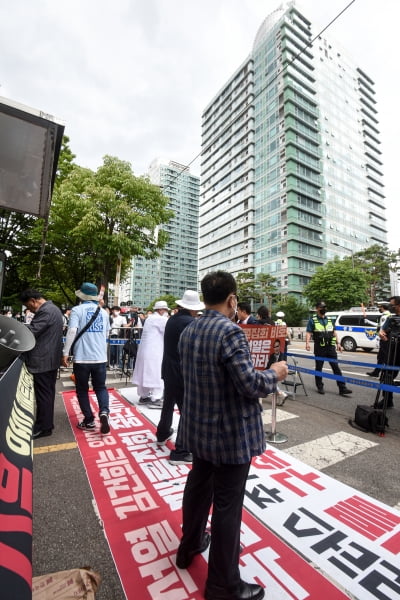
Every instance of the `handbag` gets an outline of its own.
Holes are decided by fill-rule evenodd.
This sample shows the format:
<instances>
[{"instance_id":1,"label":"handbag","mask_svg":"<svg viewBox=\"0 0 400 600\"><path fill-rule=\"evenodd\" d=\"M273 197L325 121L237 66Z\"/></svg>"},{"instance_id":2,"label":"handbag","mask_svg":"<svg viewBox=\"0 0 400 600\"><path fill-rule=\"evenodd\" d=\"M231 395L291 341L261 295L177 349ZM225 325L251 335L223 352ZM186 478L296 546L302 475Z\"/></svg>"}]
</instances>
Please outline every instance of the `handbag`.
<instances>
[{"instance_id":1,"label":"handbag","mask_svg":"<svg viewBox=\"0 0 400 600\"><path fill-rule=\"evenodd\" d=\"M70 356L73 356L73 350L75 345L78 340L83 334L89 328L96 318L100 311L100 306L98 306L96 310L90 319L82 330L78 332L72 344L69 352Z\"/></svg>"},{"instance_id":2,"label":"handbag","mask_svg":"<svg viewBox=\"0 0 400 600\"><path fill-rule=\"evenodd\" d=\"M382 433L388 425L388 421L387 417L383 415L383 410L379 409L376 409L372 406L361 405L357 405L354 420L356 425L361 428L367 432L378 433Z\"/></svg>"}]
</instances>

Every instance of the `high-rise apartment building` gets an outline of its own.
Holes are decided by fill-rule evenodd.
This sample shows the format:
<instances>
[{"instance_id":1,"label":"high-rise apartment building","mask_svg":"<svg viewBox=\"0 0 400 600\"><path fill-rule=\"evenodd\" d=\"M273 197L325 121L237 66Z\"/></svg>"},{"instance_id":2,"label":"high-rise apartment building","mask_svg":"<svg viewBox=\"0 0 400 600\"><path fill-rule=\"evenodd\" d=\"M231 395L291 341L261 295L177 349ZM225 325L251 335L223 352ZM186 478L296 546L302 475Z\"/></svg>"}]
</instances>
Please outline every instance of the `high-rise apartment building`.
<instances>
[{"instance_id":1,"label":"high-rise apartment building","mask_svg":"<svg viewBox=\"0 0 400 600\"><path fill-rule=\"evenodd\" d=\"M169 223L162 226L169 236L169 240L157 259L149 260L142 257L134 257L132 264L132 268L128 281L124 285L124 297L129 296L129 300L139 307L148 307L157 297L167 294L181 297L186 289L198 289L198 230L199 208L199 192L200 182L199 177L191 174L188 167L172 161L156 159L149 166L149 178L152 183L161 187L163 192L169 199L168 208L172 209L175 215Z\"/></svg>"},{"instance_id":2,"label":"high-rise apartment building","mask_svg":"<svg viewBox=\"0 0 400 600\"><path fill-rule=\"evenodd\" d=\"M306 16L300 13L293 1L268 16L259 29L251 52L205 109L202 118L202 181L200 201L200 227L199 256L200 278L209 271L219 267L235 274L240 272L267 273L275 277L282 293L299 295L318 267L337 256L344 257L376 243L386 244L387 238L380 144L374 85L372 79L347 56L323 35L311 43L317 33Z\"/></svg>"}]
</instances>

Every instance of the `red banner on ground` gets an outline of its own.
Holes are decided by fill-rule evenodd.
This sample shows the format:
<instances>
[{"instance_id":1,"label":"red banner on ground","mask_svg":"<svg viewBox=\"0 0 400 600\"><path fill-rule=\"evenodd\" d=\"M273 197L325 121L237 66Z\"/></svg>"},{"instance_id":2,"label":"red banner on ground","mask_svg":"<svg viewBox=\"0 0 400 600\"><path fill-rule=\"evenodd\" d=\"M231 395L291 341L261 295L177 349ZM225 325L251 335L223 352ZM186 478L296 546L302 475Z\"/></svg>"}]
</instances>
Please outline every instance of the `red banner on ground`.
<instances>
[{"instance_id":1,"label":"red banner on ground","mask_svg":"<svg viewBox=\"0 0 400 600\"><path fill-rule=\"evenodd\" d=\"M174 466L167 461L171 448L156 445L155 426L115 391L110 390L111 435L101 436L98 425L94 432L79 431L75 426L81 415L75 391L63 393L66 409L71 422L104 527L105 533L128 600L136 600L140 588L140 600L197 600L202 599L207 572L207 554L196 557L188 570L179 570L175 564L175 556L181 534L181 501L187 474L190 468L186 465ZM266 587L268 595L275 600L343 600L348 597L324 577L297 553L274 534L263 522L244 509L241 536L241 541L244 548L240 558L240 568L243 579L259 583ZM97 405L91 396L92 408L97 411Z\"/></svg>"}]
</instances>

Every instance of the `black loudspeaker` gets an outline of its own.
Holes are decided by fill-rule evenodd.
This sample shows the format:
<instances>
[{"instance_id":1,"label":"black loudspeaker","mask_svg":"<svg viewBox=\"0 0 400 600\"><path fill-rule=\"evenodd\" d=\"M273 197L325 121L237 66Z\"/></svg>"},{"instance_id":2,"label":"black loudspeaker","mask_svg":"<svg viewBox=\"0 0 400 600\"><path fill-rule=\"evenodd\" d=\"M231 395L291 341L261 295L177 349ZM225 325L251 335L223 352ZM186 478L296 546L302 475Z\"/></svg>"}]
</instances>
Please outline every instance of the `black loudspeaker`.
<instances>
[{"instance_id":1,"label":"black loudspeaker","mask_svg":"<svg viewBox=\"0 0 400 600\"><path fill-rule=\"evenodd\" d=\"M13 318L7 317L0 315L0 370L4 370L19 354L31 350L35 345L36 341L34 336L27 326L19 322Z\"/></svg>"}]
</instances>

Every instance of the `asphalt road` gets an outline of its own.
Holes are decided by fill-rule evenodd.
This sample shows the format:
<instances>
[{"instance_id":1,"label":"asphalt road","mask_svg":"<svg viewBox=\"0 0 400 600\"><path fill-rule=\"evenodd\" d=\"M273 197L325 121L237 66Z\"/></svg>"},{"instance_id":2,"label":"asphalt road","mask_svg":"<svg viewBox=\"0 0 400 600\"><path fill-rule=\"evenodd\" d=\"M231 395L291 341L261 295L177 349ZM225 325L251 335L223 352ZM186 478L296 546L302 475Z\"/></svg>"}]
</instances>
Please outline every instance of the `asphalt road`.
<instances>
[{"instance_id":1,"label":"asphalt road","mask_svg":"<svg viewBox=\"0 0 400 600\"><path fill-rule=\"evenodd\" d=\"M102 576L102 583L96 596L97 600L124 600L124 594L99 520L94 509L92 494L75 440L62 401L61 392L71 388L72 384L67 373L63 373L58 382L55 416L55 431L51 437L38 439L34 442L33 475L34 496L33 511L33 576L89 565ZM296 455L304 462L311 461L327 474L393 507L400 509L400 476L398 466L400 443L400 400L397 394L394 399L395 408L388 412L389 427L384 437L355 430L349 425L348 420L353 418L357 404L373 404L376 393L373 389L347 384L354 391L350 397L339 396L335 380L325 380L326 393L322 396L316 393L314 377L303 373L303 380L308 396L298 387L295 399L289 397L277 413L276 431L287 437L287 441L278 445L279 449ZM339 358L373 365L376 361L376 353L342 353ZM343 376L370 380L364 372L371 369L351 364L342 366ZM304 341L289 345L289 351L300 354L299 365L312 370L314 362L305 358ZM129 381L110 372L109 387L120 388L131 387ZM263 402L266 431L270 434L270 401ZM349 452L349 444L356 449Z\"/></svg>"}]
</instances>

